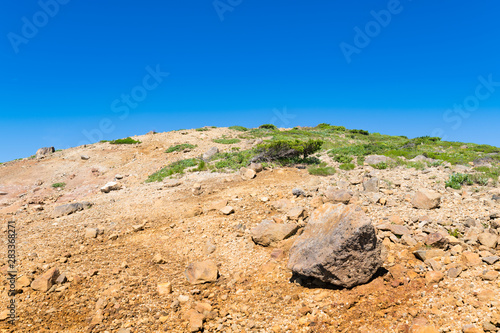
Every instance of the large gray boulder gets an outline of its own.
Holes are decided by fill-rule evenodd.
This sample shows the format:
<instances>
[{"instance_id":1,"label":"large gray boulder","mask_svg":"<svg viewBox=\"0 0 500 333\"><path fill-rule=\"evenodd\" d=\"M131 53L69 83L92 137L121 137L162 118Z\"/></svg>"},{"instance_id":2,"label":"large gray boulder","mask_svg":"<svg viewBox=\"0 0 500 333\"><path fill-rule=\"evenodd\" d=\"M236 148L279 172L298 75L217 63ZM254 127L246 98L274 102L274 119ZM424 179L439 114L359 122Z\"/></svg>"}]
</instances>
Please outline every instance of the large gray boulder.
<instances>
[{"instance_id":1,"label":"large gray boulder","mask_svg":"<svg viewBox=\"0 0 500 333\"><path fill-rule=\"evenodd\" d=\"M381 155L370 155L365 157L365 163L369 165L376 165L382 163L386 163L392 161L392 159L388 157Z\"/></svg>"},{"instance_id":2,"label":"large gray boulder","mask_svg":"<svg viewBox=\"0 0 500 333\"><path fill-rule=\"evenodd\" d=\"M55 207L52 216L56 218L59 217L69 215L79 211L83 210L92 206L92 204L88 202L83 202L81 203L75 203L67 204Z\"/></svg>"},{"instance_id":3,"label":"large gray boulder","mask_svg":"<svg viewBox=\"0 0 500 333\"><path fill-rule=\"evenodd\" d=\"M212 147L202 155L202 159L205 161L210 161L212 157L219 153L219 149L216 147Z\"/></svg>"},{"instance_id":4,"label":"large gray boulder","mask_svg":"<svg viewBox=\"0 0 500 333\"><path fill-rule=\"evenodd\" d=\"M41 159L48 155L49 155L55 152L55 148L53 147L46 147L38 149L36 153L36 157L37 159Z\"/></svg>"},{"instance_id":5,"label":"large gray boulder","mask_svg":"<svg viewBox=\"0 0 500 333\"><path fill-rule=\"evenodd\" d=\"M349 288L368 282L382 265L383 263L381 242L377 239L375 230L370 220L365 214L361 208L355 205L348 205L326 203L312 213L308 224L303 233L296 241L290 250L290 254L288 266L294 273L304 276L316 278L322 281L338 286Z\"/></svg>"}]
</instances>

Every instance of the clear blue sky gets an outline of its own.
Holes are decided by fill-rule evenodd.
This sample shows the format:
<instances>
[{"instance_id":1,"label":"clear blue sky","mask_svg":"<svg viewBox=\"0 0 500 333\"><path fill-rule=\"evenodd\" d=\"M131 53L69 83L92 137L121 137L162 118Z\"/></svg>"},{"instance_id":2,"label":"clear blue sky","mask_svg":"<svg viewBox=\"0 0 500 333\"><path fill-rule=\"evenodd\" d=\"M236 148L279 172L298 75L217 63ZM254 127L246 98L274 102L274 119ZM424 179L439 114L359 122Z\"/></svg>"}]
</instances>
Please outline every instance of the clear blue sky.
<instances>
[{"instance_id":1,"label":"clear blue sky","mask_svg":"<svg viewBox=\"0 0 500 333\"><path fill-rule=\"evenodd\" d=\"M39 147L50 146L62 149L101 139L114 139L147 132L199 127L207 125L222 126L239 125L254 127L264 123L273 123L279 127L308 126L323 122L388 134L413 136L438 135L450 140L500 145L498 130L500 122L500 26L498 22L500 3L492 1L433 1L429 0L373 1L209 0L205 1L115 0L100 1L64 0L2 1L0 15L0 133L2 142L0 162L34 154Z\"/></svg>"}]
</instances>

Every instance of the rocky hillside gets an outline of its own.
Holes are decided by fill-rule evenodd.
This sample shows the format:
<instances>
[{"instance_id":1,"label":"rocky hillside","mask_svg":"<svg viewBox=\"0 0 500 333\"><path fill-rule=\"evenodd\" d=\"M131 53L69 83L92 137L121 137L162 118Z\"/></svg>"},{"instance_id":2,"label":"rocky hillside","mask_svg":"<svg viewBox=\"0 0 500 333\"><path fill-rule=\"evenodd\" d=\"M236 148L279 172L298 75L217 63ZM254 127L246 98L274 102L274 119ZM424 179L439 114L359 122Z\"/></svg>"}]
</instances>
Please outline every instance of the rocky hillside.
<instances>
[{"instance_id":1,"label":"rocky hillside","mask_svg":"<svg viewBox=\"0 0 500 333\"><path fill-rule=\"evenodd\" d=\"M0 305L16 300L16 324L10 324L7 306L0 310L0 332L416 332L500 332L500 190L498 186L500 149L490 146L449 142L427 137L409 139L321 124L314 128L277 129L270 125L251 130L241 127L192 129L146 135L63 150L46 149L29 158L0 164L1 259ZM16 282L10 286L7 250L11 226L15 224L17 269Z\"/></svg>"}]
</instances>

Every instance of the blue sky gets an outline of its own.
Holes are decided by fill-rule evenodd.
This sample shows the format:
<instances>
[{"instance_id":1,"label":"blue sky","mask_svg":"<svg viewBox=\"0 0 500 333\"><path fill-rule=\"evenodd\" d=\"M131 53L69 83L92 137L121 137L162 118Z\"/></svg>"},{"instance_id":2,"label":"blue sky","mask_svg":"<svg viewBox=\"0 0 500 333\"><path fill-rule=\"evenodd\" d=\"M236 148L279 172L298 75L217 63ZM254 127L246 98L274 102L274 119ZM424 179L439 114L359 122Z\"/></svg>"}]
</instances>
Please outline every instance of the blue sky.
<instances>
[{"instance_id":1,"label":"blue sky","mask_svg":"<svg viewBox=\"0 0 500 333\"><path fill-rule=\"evenodd\" d=\"M264 123L273 123L279 127L308 126L323 122L388 134L413 136L436 135L454 141L485 143L499 146L500 64L498 15L500 4L492 1L467 2L418 0L364 1L308 1L218 0L200 1L120 0L94 1L69 0L13 1L2 1L0 15L0 133L3 144L0 150L0 162L30 156L41 146L54 146L61 149L105 139L114 139L148 132L200 127L207 125L222 126L239 125L254 127Z\"/></svg>"}]
</instances>

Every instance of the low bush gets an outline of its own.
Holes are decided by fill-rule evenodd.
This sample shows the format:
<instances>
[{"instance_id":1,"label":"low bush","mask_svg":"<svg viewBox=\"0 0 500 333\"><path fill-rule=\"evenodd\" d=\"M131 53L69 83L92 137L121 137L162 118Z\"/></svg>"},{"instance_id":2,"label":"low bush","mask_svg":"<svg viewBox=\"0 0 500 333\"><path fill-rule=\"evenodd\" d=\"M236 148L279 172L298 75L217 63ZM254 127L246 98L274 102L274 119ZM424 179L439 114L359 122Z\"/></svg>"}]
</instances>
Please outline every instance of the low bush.
<instances>
[{"instance_id":1,"label":"low bush","mask_svg":"<svg viewBox=\"0 0 500 333\"><path fill-rule=\"evenodd\" d=\"M137 141L129 137L126 137L128 138L114 140L109 142L111 144L139 144L142 142L138 141Z\"/></svg>"},{"instance_id":2,"label":"low bush","mask_svg":"<svg viewBox=\"0 0 500 333\"><path fill-rule=\"evenodd\" d=\"M260 126L259 125L259 129L277 130L277 127L275 125L271 124L264 124Z\"/></svg>"},{"instance_id":3,"label":"low bush","mask_svg":"<svg viewBox=\"0 0 500 333\"><path fill-rule=\"evenodd\" d=\"M291 161L294 160L298 161L301 156L304 161L312 154L320 150L323 143L323 140L314 140L302 141L297 139L295 140L278 140L265 144L261 144L258 148L260 153L256 160L257 161L282 161L287 160Z\"/></svg>"},{"instance_id":4,"label":"low bush","mask_svg":"<svg viewBox=\"0 0 500 333\"><path fill-rule=\"evenodd\" d=\"M474 184L473 180L469 174L455 173L451 175L450 174L449 180L445 182L445 187L450 187L457 190L461 189L462 185L466 184L467 185L472 185Z\"/></svg>"},{"instance_id":5,"label":"low bush","mask_svg":"<svg viewBox=\"0 0 500 333\"><path fill-rule=\"evenodd\" d=\"M241 142L242 141L236 138L220 138L218 139L214 139L213 142L221 144L233 144Z\"/></svg>"},{"instance_id":6,"label":"low bush","mask_svg":"<svg viewBox=\"0 0 500 333\"><path fill-rule=\"evenodd\" d=\"M66 183L62 182L57 182L59 183L55 183L51 185L54 188L64 188L66 185Z\"/></svg>"},{"instance_id":7,"label":"low bush","mask_svg":"<svg viewBox=\"0 0 500 333\"><path fill-rule=\"evenodd\" d=\"M199 165L199 160L193 158L191 159L187 159L174 162L170 164L153 174L149 176L146 181L147 183L154 182L159 182L168 177L175 174L183 174L186 168L193 167Z\"/></svg>"},{"instance_id":8,"label":"low bush","mask_svg":"<svg viewBox=\"0 0 500 333\"><path fill-rule=\"evenodd\" d=\"M248 131L248 129L242 126L232 126L228 128L232 130L240 131L245 132L243 131Z\"/></svg>"},{"instance_id":9,"label":"low bush","mask_svg":"<svg viewBox=\"0 0 500 333\"><path fill-rule=\"evenodd\" d=\"M339 166L339 169L347 171L355 169L355 165L351 163L344 163Z\"/></svg>"},{"instance_id":10,"label":"low bush","mask_svg":"<svg viewBox=\"0 0 500 333\"><path fill-rule=\"evenodd\" d=\"M176 152L185 150L186 149L193 149L197 147L197 145L193 145L188 143L183 143L185 144L181 144L169 147L165 152L168 153Z\"/></svg>"}]
</instances>

